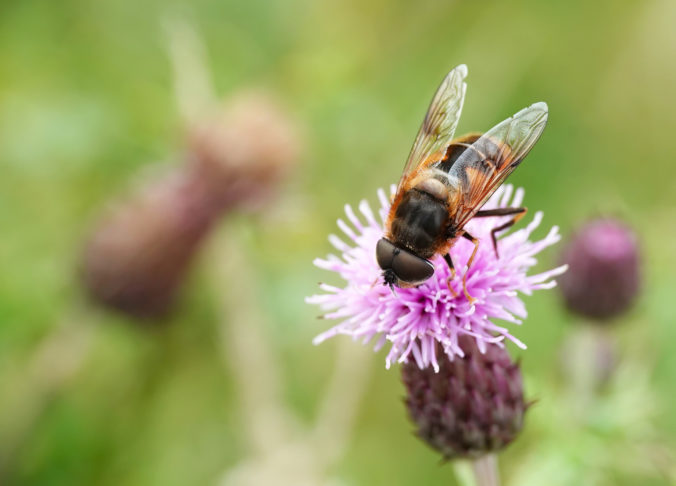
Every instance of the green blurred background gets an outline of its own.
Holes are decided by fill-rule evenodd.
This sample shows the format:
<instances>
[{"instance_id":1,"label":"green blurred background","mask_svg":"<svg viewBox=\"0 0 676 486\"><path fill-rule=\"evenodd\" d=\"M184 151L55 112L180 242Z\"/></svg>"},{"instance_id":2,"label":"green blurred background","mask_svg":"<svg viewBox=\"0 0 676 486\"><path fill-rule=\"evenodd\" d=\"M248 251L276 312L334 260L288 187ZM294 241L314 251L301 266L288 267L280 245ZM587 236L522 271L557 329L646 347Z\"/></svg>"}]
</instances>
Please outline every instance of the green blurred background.
<instances>
[{"instance_id":1,"label":"green blurred background","mask_svg":"<svg viewBox=\"0 0 676 486\"><path fill-rule=\"evenodd\" d=\"M499 2L350 0L346 1L260 1L5 0L0 5L0 455L0 484L70 485L75 484L157 485L216 484L251 457L237 377L247 374L229 359L221 328L229 324L223 296L236 281L213 271L212 259L224 258L218 241L234 234L247 255L247 273L255 282L253 302L265 353L273 365L280 398L300 437L312 428L340 346L337 339L314 348L311 338L329 326L303 299L317 291L316 282L333 278L312 266L312 259L332 251L327 240L345 203L376 202L375 191L396 181L431 95L448 69L462 62L469 66L468 91L460 131L484 130L533 101L545 100L550 106L550 123L536 149L509 181L526 188L526 205L545 212L544 227L559 224L564 235L589 216L612 213L630 222L641 236L644 278L642 298L613 332L621 355L620 369L603 395L579 412L566 412L576 400L560 372L562 343L579 331L574 318L563 311L555 290L526 298L530 316L515 334L529 346L526 351L509 348L522 359L528 395L539 400L529 413L523 436L500 457L505 484L673 484L676 431L676 332L673 296L676 289L676 179L674 133L676 126L676 3L672 0L638 1ZM167 322L149 327L87 305L77 279L78 255L88 231L109 200L127 192L141 169L179 159L185 144L162 21L168 17L186 20L202 36L217 91L225 98L250 86L262 87L281 99L303 132L304 154L273 210L226 217L194 264L177 308ZM454 484L453 467L440 465L438 456L412 436L403 405L398 370L384 370L384 354L363 351L363 380L369 380L343 452L321 474L343 484L365 485ZM558 248L542 254L541 268L554 266Z\"/></svg>"}]
</instances>

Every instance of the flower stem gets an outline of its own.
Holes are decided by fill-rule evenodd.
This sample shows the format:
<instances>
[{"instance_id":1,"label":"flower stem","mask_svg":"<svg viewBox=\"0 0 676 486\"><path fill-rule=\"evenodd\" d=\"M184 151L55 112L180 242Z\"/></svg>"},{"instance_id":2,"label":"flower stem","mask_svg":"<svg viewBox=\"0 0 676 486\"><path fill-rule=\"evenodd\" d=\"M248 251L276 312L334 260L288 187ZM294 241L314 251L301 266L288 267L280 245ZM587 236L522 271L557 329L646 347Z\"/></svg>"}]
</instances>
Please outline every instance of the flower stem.
<instances>
[{"instance_id":1,"label":"flower stem","mask_svg":"<svg viewBox=\"0 0 676 486\"><path fill-rule=\"evenodd\" d=\"M293 419L283 402L282 378L266 329L266 316L256 298L261 292L255 273L251 269L240 229L231 224L217 241L218 252L214 259L214 275L215 285L220 291L220 300L223 306L222 312L224 317L221 327L221 343L223 356L238 386L238 396L250 445L256 453L265 455L273 452L284 444L288 443L293 435Z\"/></svg>"},{"instance_id":2,"label":"flower stem","mask_svg":"<svg viewBox=\"0 0 676 486\"><path fill-rule=\"evenodd\" d=\"M472 465L476 482L476 486L500 486L500 481L497 463L497 456L494 454L487 454L477 459L473 460Z\"/></svg>"},{"instance_id":3,"label":"flower stem","mask_svg":"<svg viewBox=\"0 0 676 486\"><path fill-rule=\"evenodd\" d=\"M206 49L197 30L187 21L175 16L167 16L163 22L166 35L170 61L174 70L174 87L177 104L184 122L190 123L194 122L207 111L209 106L214 106L216 97L212 83L211 74L208 66Z\"/></svg>"}]
</instances>

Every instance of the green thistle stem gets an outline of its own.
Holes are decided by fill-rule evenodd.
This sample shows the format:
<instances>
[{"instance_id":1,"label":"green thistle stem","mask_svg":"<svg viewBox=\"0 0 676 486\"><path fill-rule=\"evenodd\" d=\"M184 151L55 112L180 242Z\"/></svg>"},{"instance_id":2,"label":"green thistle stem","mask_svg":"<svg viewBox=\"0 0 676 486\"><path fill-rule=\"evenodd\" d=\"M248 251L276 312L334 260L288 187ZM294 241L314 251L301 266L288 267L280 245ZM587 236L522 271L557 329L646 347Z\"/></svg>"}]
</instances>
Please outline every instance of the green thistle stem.
<instances>
[{"instance_id":1,"label":"green thistle stem","mask_svg":"<svg viewBox=\"0 0 676 486\"><path fill-rule=\"evenodd\" d=\"M500 486L500 481L497 463L497 456L494 454L487 454L472 461L472 465L476 484L476 486Z\"/></svg>"},{"instance_id":2,"label":"green thistle stem","mask_svg":"<svg viewBox=\"0 0 676 486\"><path fill-rule=\"evenodd\" d=\"M452 462L453 467L457 482L462 486L500 486L498 466L497 468L497 456L494 454L487 454L475 460L457 460Z\"/></svg>"}]
</instances>

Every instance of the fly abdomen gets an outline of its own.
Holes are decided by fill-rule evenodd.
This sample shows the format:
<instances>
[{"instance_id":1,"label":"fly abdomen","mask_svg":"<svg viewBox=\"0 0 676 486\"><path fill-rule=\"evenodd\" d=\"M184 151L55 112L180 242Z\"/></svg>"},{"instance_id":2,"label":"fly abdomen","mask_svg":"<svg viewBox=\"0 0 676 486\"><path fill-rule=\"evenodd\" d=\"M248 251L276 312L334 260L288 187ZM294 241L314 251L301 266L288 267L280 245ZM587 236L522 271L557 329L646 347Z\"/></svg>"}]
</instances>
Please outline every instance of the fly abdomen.
<instances>
[{"instance_id":1,"label":"fly abdomen","mask_svg":"<svg viewBox=\"0 0 676 486\"><path fill-rule=\"evenodd\" d=\"M391 228L392 238L395 243L409 249L424 258L430 257L434 254L439 241L443 239L448 216L448 210L445 204L425 192L413 189L405 194L394 215Z\"/></svg>"}]
</instances>

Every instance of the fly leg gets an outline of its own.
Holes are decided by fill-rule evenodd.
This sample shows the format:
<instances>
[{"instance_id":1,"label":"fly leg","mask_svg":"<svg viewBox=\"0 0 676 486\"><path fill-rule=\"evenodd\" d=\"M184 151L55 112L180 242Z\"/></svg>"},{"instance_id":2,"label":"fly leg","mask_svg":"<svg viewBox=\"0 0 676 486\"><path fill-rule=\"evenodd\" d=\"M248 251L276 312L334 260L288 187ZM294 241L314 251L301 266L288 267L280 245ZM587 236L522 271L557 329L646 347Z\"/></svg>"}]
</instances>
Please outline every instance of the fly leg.
<instances>
[{"instance_id":1,"label":"fly leg","mask_svg":"<svg viewBox=\"0 0 676 486\"><path fill-rule=\"evenodd\" d=\"M495 228L491 232L491 236L496 258L499 258L496 237L498 233L509 228L519 221L527 213L527 208L523 207L517 208L500 208L485 210L479 210L473 217L487 217L508 216L513 215L513 218L507 222Z\"/></svg>"},{"instance_id":2,"label":"fly leg","mask_svg":"<svg viewBox=\"0 0 676 486\"><path fill-rule=\"evenodd\" d=\"M464 232L461 236L474 244L474 248L470 257L467 263L467 267L464 275L463 276L463 291L470 304L477 300L469 294L467 290L466 283L467 275L472 264L478 249L479 245L479 240L468 233Z\"/></svg>"},{"instance_id":3,"label":"fly leg","mask_svg":"<svg viewBox=\"0 0 676 486\"><path fill-rule=\"evenodd\" d=\"M458 295L451 285L451 281L456 277L456 271L449 252L443 257L448 265L451 272L451 274L446 280L447 286L453 297L457 297Z\"/></svg>"}]
</instances>

